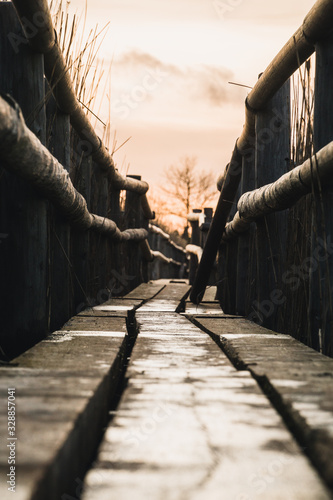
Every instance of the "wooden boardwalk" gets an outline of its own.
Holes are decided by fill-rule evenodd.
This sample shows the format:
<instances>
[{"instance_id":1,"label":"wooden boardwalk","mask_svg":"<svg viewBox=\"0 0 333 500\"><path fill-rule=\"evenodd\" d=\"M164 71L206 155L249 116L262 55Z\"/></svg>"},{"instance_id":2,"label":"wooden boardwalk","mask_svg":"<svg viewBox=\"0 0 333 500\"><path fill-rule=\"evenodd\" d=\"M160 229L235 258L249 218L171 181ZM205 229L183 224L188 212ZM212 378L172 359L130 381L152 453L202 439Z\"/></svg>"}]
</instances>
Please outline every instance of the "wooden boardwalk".
<instances>
[{"instance_id":1,"label":"wooden boardwalk","mask_svg":"<svg viewBox=\"0 0 333 500\"><path fill-rule=\"evenodd\" d=\"M325 357L287 336L274 333L241 318L223 314L215 297L215 288L208 289L201 305L196 307L187 300L190 287L182 281L159 280L139 287L123 298L114 299L72 318L64 327L10 363L0 367L1 412L0 419L1 499L13 498L21 500L99 500L116 498L120 500L279 500L325 500L333 497L333 360ZM15 442L8 436L7 403L8 388L15 388L16 418ZM15 443L15 497L8 489L8 445Z\"/></svg>"}]
</instances>

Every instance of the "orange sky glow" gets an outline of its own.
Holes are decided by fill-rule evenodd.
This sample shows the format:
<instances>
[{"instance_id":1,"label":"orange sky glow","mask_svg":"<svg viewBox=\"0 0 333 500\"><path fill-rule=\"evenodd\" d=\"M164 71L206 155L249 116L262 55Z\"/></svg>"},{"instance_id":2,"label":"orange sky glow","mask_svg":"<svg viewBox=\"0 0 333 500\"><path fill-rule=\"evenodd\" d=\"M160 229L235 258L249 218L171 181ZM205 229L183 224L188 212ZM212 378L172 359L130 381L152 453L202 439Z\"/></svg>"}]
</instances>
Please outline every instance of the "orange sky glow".
<instances>
[{"instance_id":1,"label":"orange sky glow","mask_svg":"<svg viewBox=\"0 0 333 500\"><path fill-rule=\"evenodd\" d=\"M99 52L99 57L104 59L106 69L111 66L111 80L110 87L99 88L104 100L98 114L103 121L107 120L110 112L112 133L116 129L118 145L131 138L114 156L119 167L129 164L129 173L142 175L153 187L163 182L163 170L183 156L197 156L199 169L213 170L217 177L228 163L234 144L242 129L244 118L244 101L249 89L229 85L230 81L252 86L274 56L300 25L315 0L281 0L277 3L263 0L144 0L87 0L86 30L92 28L97 24L101 28L110 22L108 30ZM82 0L70 0L70 10L81 15L85 8Z\"/></svg>"}]
</instances>

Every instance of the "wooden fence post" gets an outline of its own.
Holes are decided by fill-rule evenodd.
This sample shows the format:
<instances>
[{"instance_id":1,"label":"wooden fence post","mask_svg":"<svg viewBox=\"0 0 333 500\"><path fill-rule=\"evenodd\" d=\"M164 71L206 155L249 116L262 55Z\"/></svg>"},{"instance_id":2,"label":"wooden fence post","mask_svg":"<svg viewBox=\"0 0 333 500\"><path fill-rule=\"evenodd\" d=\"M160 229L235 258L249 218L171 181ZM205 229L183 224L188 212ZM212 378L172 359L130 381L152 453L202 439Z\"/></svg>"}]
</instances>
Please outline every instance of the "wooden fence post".
<instances>
[{"instance_id":1,"label":"wooden fence post","mask_svg":"<svg viewBox=\"0 0 333 500\"><path fill-rule=\"evenodd\" d=\"M23 180L1 169L0 178L0 196L1 200L0 221L0 233L7 236L0 241L0 260L1 264L0 297L3 314L1 324L0 344L3 351L9 356L21 352L46 335L48 323L48 302L49 298L48 283L48 202L43 199ZM17 44L17 40L25 38L12 3L2 2L0 6L0 90L9 94L19 103L28 126L45 145L46 135L45 97L43 56L32 51L26 43Z\"/></svg>"},{"instance_id":2,"label":"wooden fence post","mask_svg":"<svg viewBox=\"0 0 333 500\"><path fill-rule=\"evenodd\" d=\"M149 280L149 268L151 264L146 261L146 260L142 258L141 262L142 276L142 280L147 283ZM147 233L149 232L149 219L145 217L141 207L141 227L145 229L146 229ZM141 197L140 199L140 205L141 203Z\"/></svg>"},{"instance_id":3,"label":"wooden fence post","mask_svg":"<svg viewBox=\"0 0 333 500\"><path fill-rule=\"evenodd\" d=\"M157 275L156 269L157 267L157 262L155 258L152 263L150 263L148 267L148 279L151 280L155 280ZM148 236L148 241L151 248L151 249L156 250L157 248L157 243L156 245L157 238L157 234L151 231L149 231Z\"/></svg>"},{"instance_id":4,"label":"wooden fence post","mask_svg":"<svg viewBox=\"0 0 333 500\"><path fill-rule=\"evenodd\" d=\"M276 326L283 293L281 279L283 273L286 248L287 211L263 217L257 224L257 299L253 304L260 321L266 326L274 329ZM288 80L270 101L266 108L256 115L256 147L255 170L255 180L257 188L276 180L287 172L290 155L290 82Z\"/></svg>"},{"instance_id":5,"label":"wooden fence post","mask_svg":"<svg viewBox=\"0 0 333 500\"><path fill-rule=\"evenodd\" d=\"M191 226L191 244L198 246L202 245L201 244L201 233L199 227L199 222L198 220L194 221L194 220L190 222ZM192 285L194 281L198 265L198 257L192 254L190 255L189 280L189 284ZM202 210L200 209L193 209L193 214L198 214L202 212Z\"/></svg>"},{"instance_id":6,"label":"wooden fence post","mask_svg":"<svg viewBox=\"0 0 333 500\"><path fill-rule=\"evenodd\" d=\"M201 229L201 241L200 245L203 249L204 247L206 242L207 236L213 216L213 209L211 208L204 208L205 221L202 225L200 229Z\"/></svg>"},{"instance_id":7,"label":"wooden fence post","mask_svg":"<svg viewBox=\"0 0 333 500\"><path fill-rule=\"evenodd\" d=\"M106 266L107 262L107 236L93 232L90 235L90 266L91 272L90 291L93 296L96 297L97 303L101 303L109 299L106 294L107 276ZM95 163L92 167L91 186L91 212L102 217L107 217L108 205L108 196L109 192L108 187L108 180L105 175Z\"/></svg>"},{"instance_id":8,"label":"wooden fence post","mask_svg":"<svg viewBox=\"0 0 333 500\"><path fill-rule=\"evenodd\" d=\"M240 315L250 315L252 311L250 306L256 297L256 264L255 241L255 225L253 224L249 231L239 235L237 259L238 263L237 272L236 297L236 313ZM254 155L243 157L242 168L241 195L255 189L255 174Z\"/></svg>"},{"instance_id":9,"label":"wooden fence post","mask_svg":"<svg viewBox=\"0 0 333 500\"><path fill-rule=\"evenodd\" d=\"M312 345L317 348L321 347L324 354L332 356L333 352L333 252L332 248L333 228L333 180L321 186L318 194L314 198L314 210L312 244L312 267L310 271L310 317L312 341ZM333 85L333 35L329 38L316 44L316 69L315 92L314 127L314 141L315 153L331 141L333 136L333 123L332 119L333 111L332 89ZM316 179L316 165L314 165L314 179ZM324 253L326 253L326 258L318 257ZM322 332L319 337L319 328Z\"/></svg>"},{"instance_id":10,"label":"wooden fence post","mask_svg":"<svg viewBox=\"0 0 333 500\"><path fill-rule=\"evenodd\" d=\"M161 262L160 265L160 277L164 279L168 279L169 275L168 268L168 264ZM162 254L166 255L167 241L162 235L160 243L161 249L162 250L160 250Z\"/></svg>"},{"instance_id":11,"label":"wooden fence post","mask_svg":"<svg viewBox=\"0 0 333 500\"><path fill-rule=\"evenodd\" d=\"M89 306L93 306L97 304L96 297L91 294L92 289L91 282L92 282L90 262L91 258L90 241L91 231L84 231L72 228L71 233L71 251L72 273L72 282L73 304L77 313ZM72 149L71 178L75 187L86 200L89 212L91 209L91 186L92 164L92 159L86 150L86 145L78 137L72 128Z\"/></svg>"},{"instance_id":12,"label":"wooden fence post","mask_svg":"<svg viewBox=\"0 0 333 500\"><path fill-rule=\"evenodd\" d=\"M127 292L128 291L138 286L142 281L142 274L141 270L142 256L140 251L138 242L132 241L124 242L124 246L126 250L126 259L127 265L125 269L127 278L126 279L127 283L124 286ZM140 195L130 191L126 191L125 214L125 218L127 222L126 227L129 228L142 227L142 215ZM141 180L141 176L133 175L126 176L132 178L139 180Z\"/></svg>"},{"instance_id":13,"label":"wooden fence post","mask_svg":"<svg viewBox=\"0 0 333 500\"><path fill-rule=\"evenodd\" d=\"M107 285L110 291L111 295L117 295L117 287L116 283L118 270L121 268L121 259L120 250L121 246L114 241L109 238L107 245L107 269L108 283ZM113 189L112 185L113 184L109 183L109 202L108 217L116 223L118 227L121 227L120 198L120 191Z\"/></svg>"},{"instance_id":14,"label":"wooden fence post","mask_svg":"<svg viewBox=\"0 0 333 500\"><path fill-rule=\"evenodd\" d=\"M50 233L49 237L50 243L49 247L50 257L50 307L49 330L53 331L61 327L69 318L72 312L70 245L70 226L59 213L51 207L50 214ZM57 108L55 100L51 97L46 107L47 117L47 146L50 151L69 172L70 169L70 124L69 115L63 113Z\"/></svg>"},{"instance_id":15,"label":"wooden fence post","mask_svg":"<svg viewBox=\"0 0 333 500\"><path fill-rule=\"evenodd\" d=\"M232 314L236 314L237 288L238 260L238 252L239 238L236 237L225 244L223 250L226 254L226 270L224 291L225 297L225 312ZM230 213L229 220L232 220L237 211L237 204L240 197L241 191L241 186L240 184L232 207Z\"/></svg>"}]
</instances>

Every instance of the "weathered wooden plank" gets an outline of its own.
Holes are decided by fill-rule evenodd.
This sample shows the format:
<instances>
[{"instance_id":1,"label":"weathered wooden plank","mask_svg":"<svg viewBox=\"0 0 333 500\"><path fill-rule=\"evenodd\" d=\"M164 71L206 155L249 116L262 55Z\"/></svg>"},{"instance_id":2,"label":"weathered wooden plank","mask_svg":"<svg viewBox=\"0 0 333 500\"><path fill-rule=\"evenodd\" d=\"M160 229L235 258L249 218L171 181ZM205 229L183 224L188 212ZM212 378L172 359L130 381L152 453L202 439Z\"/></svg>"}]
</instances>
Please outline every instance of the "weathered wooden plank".
<instances>
[{"instance_id":1,"label":"weathered wooden plank","mask_svg":"<svg viewBox=\"0 0 333 500\"><path fill-rule=\"evenodd\" d=\"M128 313L128 309L124 311L119 311L120 314L114 315L114 319L108 316L104 317L95 316L97 317L76 316L68 321L63 327L60 331L89 331L93 332L104 331L109 331L110 325L118 318L127 317ZM122 322L123 326L122 327L124 330L120 330L125 332L125 328L124 320L118 320ZM125 313L122 315L121 313Z\"/></svg>"},{"instance_id":2,"label":"weathered wooden plank","mask_svg":"<svg viewBox=\"0 0 333 500\"><path fill-rule=\"evenodd\" d=\"M186 298L189 292L191 287L187 284L182 282L176 283L170 280L168 284L161 290L156 297L156 299L166 299L180 301Z\"/></svg>"},{"instance_id":3,"label":"weathered wooden plank","mask_svg":"<svg viewBox=\"0 0 333 500\"><path fill-rule=\"evenodd\" d=\"M147 301L147 300L151 299L160 292L161 292L165 285L154 282L149 282L151 283L143 283L130 292L124 296L124 298L129 299L135 299Z\"/></svg>"},{"instance_id":4,"label":"weathered wooden plank","mask_svg":"<svg viewBox=\"0 0 333 500\"><path fill-rule=\"evenodd\" d=\"M172 279L160 278L162 279L157 279L152 281L153 283L160 284L165 284L163 285L172 284L186 284L188 285L189 283L187 279Z\"/></svg>"},{"instance_id":5,"label":"weathered wooden plank","mask_svg":"<svg viewBox=\"0 0 333 500\"><path fill-rule=\"evenodd\" d=\"M267 393L273 396L275 403L279 410L291 424L296 434L301 440L311 458L327 482L333 488L333 360L324 356L287 335L278 334L255 324L244 319L220 320L202 318L196 321L205 331L210 332L222 346L224 350L237 366L249 369L262 384Z\"/></svg>"},{"instance_id":6,"label":"weathered wooden plank","mask_svg":"<svg viewBox=\"0 0 333 500\"><path fill-rule=\"evenodd\" d=\"M137 312L137 318L141 329L129 366L129 382L113 421L108 427L93 467L86 477L83 500L109 499L111 495L123 500L132 499L135 491L135 499L167 500L180 499L209 500L254 498L260 500L287 498L293 500L329 499L329 494L274 410L248 372L237 372L215 343L205 334L184 318L176 314L148 314Z\"/></svg>"},{"instance_id":7,"label":"weathered wooden plank","mask_svg":"<svg viewBox=\"0 0 333 500\"><path fill-rule=\"evenodd\" d=\"M150 300L141 307L139 311L172 312L184 310L185 306L185 301L190 291L191 287L185 283L182 282L176 283L169 281L165 286L154 298Z\"/></svg>"},{"instance_id":8,"label":"weathered wooden plank","mask_svg":"<svg viewBox=\"0 0 333 500\"><path fill-rule=\"evenodd\" d=\"M223 315L223 312L218 302L202 302L198 305L197 306L192 303L190 303L186 302L185 313L183 314L196 316L197 315Z\"/></svg>"},{"instance_id":9,"label":"weathered wooden plank","mask_svg":"<svg viewBox=\"0 0 333 500\"><path fill-rule=\"evenodd\" d=\"M127 358L126 321L121 318L108 318L107 331L58 331L16 359L8 367L0 367L0 432L2 445L0 449L0 486L1 498L6 500L13 497L13 493L7 489L6 475L9 471L7 440L7 397L8 387L15 387L15 392L17 413L16 484L14 497L20 500L58 500L62 498L76 498L75 493L79 483L76 481L82 476L92 458L97 443L108 418L110 403L115 394Z\"/></svg>"},{"instance_id":10,"label":"weathered wooden plank","mask_svg":"<svg viewBox=\"0 0 333 500\"><path fill-rule=\"evenodd\" d=\"M218 302L217 297L216 299L217 291L217 286L208 286L203 297L202 302L208 303L209 302ZM191 301L188 297L186 300L186 303L191 302Z\"/></svg>"},{"instance_id":11,"label":"weathered wooden plank","mask_svg":"<svg viewBox=\"0 0 333 500\"><path fill-rule=\"evenodd\" d=\"M121 310L125 308L126 308L126 310L136 309L142 305L143 301L144 300L129 298L125 297L127 298L113 298L97 306L94 306L93 310L107 310L107 308L114 308L115 311L118 307L120 311Z\"/></svg>"},{"instance_id":12,"label":"weathered wooden plank","mask_svg":"<svg viewBox=\"0 0 333 500\"><path fill-rule=\"evenodd\" d=\"M143 304L143 300L138 300L123 298L116 298L108 301L98 306L91 307L86 309L78 314L78 316L104 317L121 316L125 317L129 315L130 312L134 314L134 311Z\"/></svg>"},{"instance_id":13,"label":"weathered wooden plank","mask_svg":"<svg viewBox=\"0 0 333 500\"><path fill-rule=\"evenodd\" d=\"M217 286L209 286L208 288L207 286L205 293L203 297L203 302L213 302L217 301L216 297L217 291Z\"/></svg>"}]
</instances>

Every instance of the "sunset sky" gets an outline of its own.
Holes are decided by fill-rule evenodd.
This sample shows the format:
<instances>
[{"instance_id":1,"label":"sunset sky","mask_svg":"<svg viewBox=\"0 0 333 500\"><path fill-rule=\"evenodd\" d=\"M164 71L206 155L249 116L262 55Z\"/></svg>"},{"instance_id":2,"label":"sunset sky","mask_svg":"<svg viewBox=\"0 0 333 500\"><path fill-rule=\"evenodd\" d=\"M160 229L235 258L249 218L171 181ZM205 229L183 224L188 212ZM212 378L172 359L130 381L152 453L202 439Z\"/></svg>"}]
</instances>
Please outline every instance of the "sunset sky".
<instances>
[{"instance_id":1,"label":"sunset sky","mask_svg":"<svg viewBox=\"0 0 333 500\"><path fill-rule=\"evenodd\" d=\"M281 0L275 3L264 0L130 0L88 0L87 27L92 28L97 24L101 28L110 22L107 34L99 53L100 57L105 59L107 67L112 61L111 80L111 97L106 91L100 115L104 121L108 116L108 98L111 103L111 116L112 128L117 130L118 145L131 136L130 141L114 155L119 167L125 161L130 164L129 173L140 174L153 185L162 183L162 171L181 157L197 156L200 169L213 170L217 177L229 160L235 141L241 132L244 119L244 102L248 89L229 85L228 80L253 87L259 73L263 71L274 56L300 25L315 0ZM71 0L71 11L82 13L84 2L80 0Z\"/></svg>"}]
</instances>

